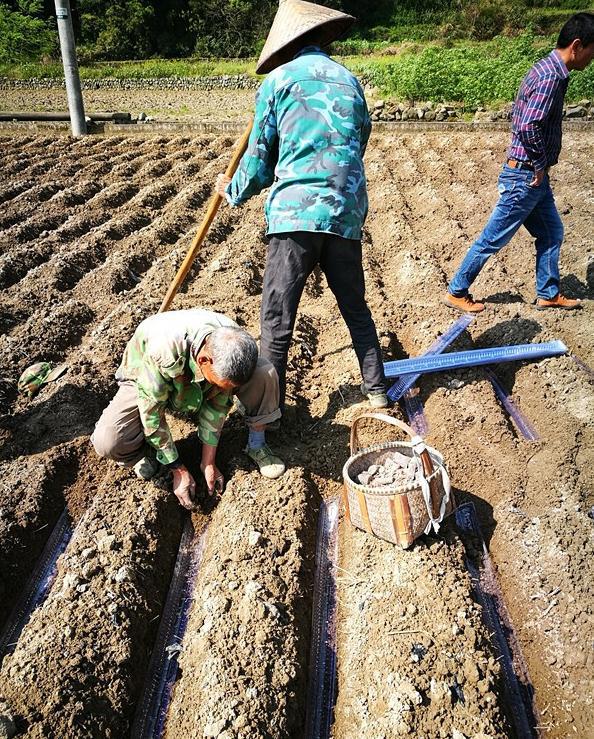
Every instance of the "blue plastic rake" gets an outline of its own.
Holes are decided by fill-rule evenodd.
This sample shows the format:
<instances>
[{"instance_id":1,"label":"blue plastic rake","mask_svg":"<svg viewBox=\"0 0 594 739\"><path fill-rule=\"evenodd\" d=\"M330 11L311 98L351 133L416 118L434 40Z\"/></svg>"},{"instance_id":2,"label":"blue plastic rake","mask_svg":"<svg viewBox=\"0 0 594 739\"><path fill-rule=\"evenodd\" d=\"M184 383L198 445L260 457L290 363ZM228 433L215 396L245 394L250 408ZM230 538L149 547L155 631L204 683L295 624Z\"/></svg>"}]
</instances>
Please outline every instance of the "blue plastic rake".
<instances>
[{"instance_id":1,"label":"blue plastic rake","mask_svg":"<svg viewBox=\"0 0 594 739\"><path fill-rule=\"evenodd\" d=\"M420 357L383 363L386 377L400 377L412 374L421 374L475 366L495 364L510 361L530 360L561 355L568 353L568 349L563 342L557 340L536 344L527 344L462 351L433 356L424 355Z\"/></svg>"},{"instance_id":2,"label":"blue plastic rake","mask_svg":"<svg viewBox=\"0 0 594 739\"><path fill-rule=\"evenodd\" d=\"M423 356L429 356L441 354L470 324L474 320L475 315L467 313L462 316L451 325L449 329L432 344ZM388 393L389 398L395 402L401 399L413 386L422 373L410 374L400 378L390 389Z\"/></svg>"}]
</instances>

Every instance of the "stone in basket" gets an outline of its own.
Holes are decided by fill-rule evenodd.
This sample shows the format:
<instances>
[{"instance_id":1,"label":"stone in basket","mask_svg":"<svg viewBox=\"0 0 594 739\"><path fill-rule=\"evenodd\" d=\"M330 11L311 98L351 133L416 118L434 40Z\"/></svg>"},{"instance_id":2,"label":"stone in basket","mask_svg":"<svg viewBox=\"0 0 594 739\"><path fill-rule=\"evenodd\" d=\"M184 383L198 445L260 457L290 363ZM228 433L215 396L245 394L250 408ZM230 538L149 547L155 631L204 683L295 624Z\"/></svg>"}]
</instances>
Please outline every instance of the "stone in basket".
<instances>
[{"instance_id":1,"label":"stone in basket","mask_svg":"<svg viewBox=\"0 0 594 739\"><path fill-rule=\"evenodd\" d=\"M424 444L423 439L404 423L388 415L379 413L368 413L358 417L352 424L350 442L351 456L343 467L345 505L347 518L357 527L404 548L410 547L416 538L432 529L437 532L444 517L452 512L455 506L448 476L440 453ZM357 431L358 425L362 419L376 419L404 430L411 438L410 442L396 441L377 444L363 449L359 448Z\"/></svg>"}]
</instances>

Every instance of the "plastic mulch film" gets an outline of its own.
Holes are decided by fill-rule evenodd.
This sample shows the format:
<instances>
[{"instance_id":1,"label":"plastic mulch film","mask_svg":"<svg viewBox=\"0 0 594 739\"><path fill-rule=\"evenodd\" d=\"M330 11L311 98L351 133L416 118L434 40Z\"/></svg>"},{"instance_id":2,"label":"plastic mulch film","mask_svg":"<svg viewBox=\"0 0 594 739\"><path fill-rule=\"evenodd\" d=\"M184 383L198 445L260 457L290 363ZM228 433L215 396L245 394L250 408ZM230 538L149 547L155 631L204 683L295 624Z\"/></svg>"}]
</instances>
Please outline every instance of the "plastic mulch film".
<instances>
[{"instance_id":1,"label":"plastic mulch film","mask_svg":"<svg viewBox=\"0 0 594 739\"><path fill-rule=\"evenodd\" d=\"M538 435L535 430L519 408L514 404L509 395L495 374L491 369L487 368L486 373L500 402L513 420L518 429L527 440L534 441L538 440Z\"/></svg>"},{"instance_id":2,"label":"plastic mulch film","mask_svg":"<svg viewBox=\"0 0 594 739\"><path fill-rule=\"evenodd\" d=\"M193 588L201 563L206 541L207 527L196 533L189 515L183 530L177 557L171 582L150 661L144 688L138 704L131 732L131 739L155 739L163 734L170 702L178 670L178 655L187 625Z\"/></svg>"},{"instance_id":3,"label":"plastic mulch film","mask_svg":"<svg viewBox=\"0 0 594 739\"><path fill-rule=\"evenodd\" d=\"M475 508L472 503L463 503L455 512L456 522L460 530L465 534L479 540L481 552L480 564L473 557L467 556L466 563L477 599L483 610L483 619L492 636L492 641L502 668L502 675L506 712L514 730L514 735L520 739L535 739L541 735L536 727L540 724L538 713L533 700L533 691L530 681L527 668L499 587L494 567L484 541Z\"/></svg>"},{"instance_id":4,"label":"plastic mulch film","mask_svg":"<svg viewBox=\"0 0 594 739\"><path fill-rule=\"evenodd\" d=\"M33 611L45 601L57 574L57 560L65 550L72 536L73 531L69 514L65 508L58 520L33 571L11 613L0 638L0 664L6 655L12 653L23 629L30 619Z\"/></svg>"},{"instance_id":5,"label":"plastic mulch film","mask_svg":"<svg viewBox=\"0 0 594 739\"><path fill-rule=\"evenodd\" d=\"M339 497L322 502L319 515L317 540L312 623L312 629L305 738L310 739L327 739L330 735L336 692L336 650L337 616L336 581L338 558Z\"/></svg>"}]
</instances>

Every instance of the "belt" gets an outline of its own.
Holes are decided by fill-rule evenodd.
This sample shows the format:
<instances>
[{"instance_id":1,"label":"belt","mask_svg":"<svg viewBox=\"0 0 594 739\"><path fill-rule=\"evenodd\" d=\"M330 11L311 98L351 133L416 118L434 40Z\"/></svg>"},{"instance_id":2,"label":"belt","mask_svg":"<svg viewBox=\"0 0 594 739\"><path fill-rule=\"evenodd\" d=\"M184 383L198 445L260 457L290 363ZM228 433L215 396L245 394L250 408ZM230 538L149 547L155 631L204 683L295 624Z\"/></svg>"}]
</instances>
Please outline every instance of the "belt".
<instances>
[{"instance_id":1,"label":"belt","mask_svg":"<svg viewBox=\"0 0 594 739\"><path fill-rule=\"evenodd\" d=\"M528 162L525 162L512 159L508 159L506 163L510 167L516 169L522 169L531 171L535 171L533 165Z\"/></svg>"}]
</instances>

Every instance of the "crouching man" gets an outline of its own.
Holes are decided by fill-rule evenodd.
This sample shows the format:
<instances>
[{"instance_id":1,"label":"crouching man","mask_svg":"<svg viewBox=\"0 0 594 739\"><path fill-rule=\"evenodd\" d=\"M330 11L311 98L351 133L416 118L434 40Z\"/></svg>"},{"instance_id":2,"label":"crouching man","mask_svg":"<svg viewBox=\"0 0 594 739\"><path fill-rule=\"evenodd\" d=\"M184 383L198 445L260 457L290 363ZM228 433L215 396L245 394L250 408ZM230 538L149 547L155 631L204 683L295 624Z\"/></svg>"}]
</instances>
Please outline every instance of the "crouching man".
<instances>
[{"instance_id":1,"label":"crouching man","mask_svg":"<svg viewBox=\"0 0 594 739\"><path fill-rule=\"evenodd\" d=\"M191 508L195 485L193 477L180 459L165 417L166 409L193 414L202 446L200 467L210 494L223 488L224 480L215 460L220 433L232 403L232 395L237 395L249 429L247 454L257 464L262 475L269 478L279 477L286 471L283 461L273 454L265 442L265 426L280 418L278 376L271 363L259 357L256 343L252 336L224 315L201 309L163 312L150 317L140 324L128 344L116 376L119 386L118 392L101 416L90 440L99 455L116 461L120 466L133 468L138 478L149 479L158 471L158 462L173 471L173 491L183 507Z\"/></svg>"}]
</instances>

